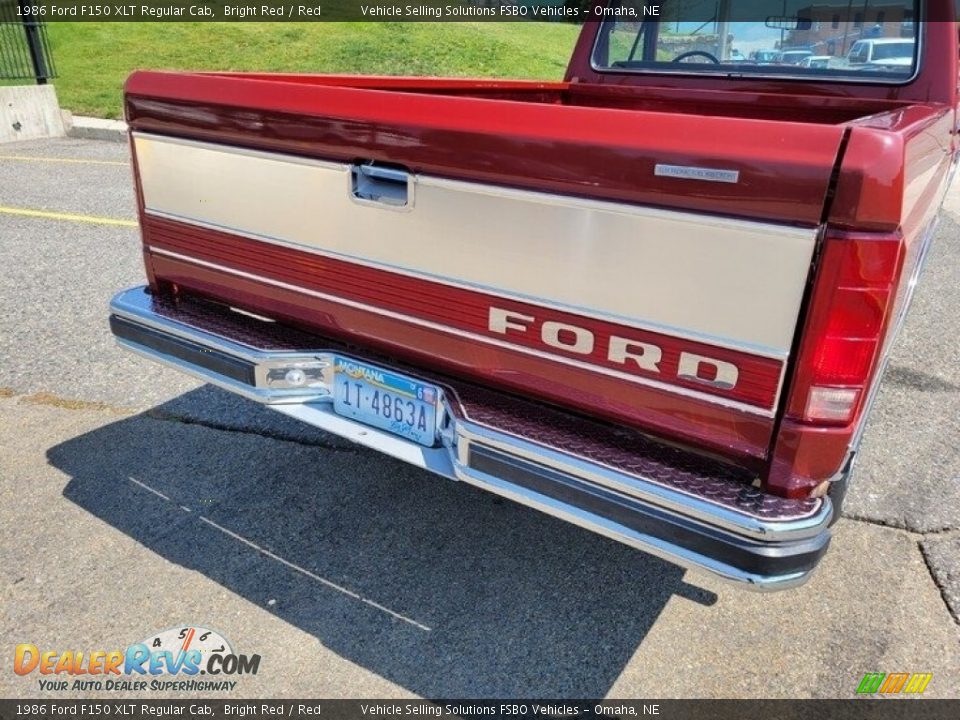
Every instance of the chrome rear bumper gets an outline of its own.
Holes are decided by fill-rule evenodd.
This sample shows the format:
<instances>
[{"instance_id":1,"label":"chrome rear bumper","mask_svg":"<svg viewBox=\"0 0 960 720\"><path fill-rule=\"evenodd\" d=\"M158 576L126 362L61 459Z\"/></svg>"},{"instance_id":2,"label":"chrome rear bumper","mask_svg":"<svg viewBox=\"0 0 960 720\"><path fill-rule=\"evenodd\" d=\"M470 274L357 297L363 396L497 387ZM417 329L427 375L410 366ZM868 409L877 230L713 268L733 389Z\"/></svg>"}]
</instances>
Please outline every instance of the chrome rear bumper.
<instances>
[{"instance_id":1,"label":"chrome rear bumper","mask_svg":"<svg viewBox=\"0 0 960 720\"><path fill-rule=\"evenodd\" d=\"M789 500L765 494L751 485L752 477L737 468L653 441L637 432L596 422L348 349L337 342L200 300L187 299L176 302L150 295L143 287L119 293L111 302L111 328L121 346L330 432L443 476L472 484L686 567L700 569L758 590L788 589L805 581L827 548L832 511L829 499ZM441 387L436 446L429 448L338 415L332 408L332 358L346 355ZM302 363L317 369L311 387L291 388L272 382L273 372Z\"/></svg>"}]
</instances>

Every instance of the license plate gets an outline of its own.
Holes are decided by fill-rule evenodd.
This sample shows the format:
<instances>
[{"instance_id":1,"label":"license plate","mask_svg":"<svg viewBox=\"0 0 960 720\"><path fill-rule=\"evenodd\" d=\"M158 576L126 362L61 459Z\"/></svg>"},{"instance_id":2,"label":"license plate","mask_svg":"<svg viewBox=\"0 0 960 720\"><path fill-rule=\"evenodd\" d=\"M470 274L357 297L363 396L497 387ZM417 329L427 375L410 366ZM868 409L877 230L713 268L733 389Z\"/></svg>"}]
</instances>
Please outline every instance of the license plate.
<instances>
[{"instance_id":1,"label":"license plate","mask_svg":"<svg viewBox=\"0 0 960 720\"><path fill-rule=\"evenodd\" d=\"M345 358L337 357L334 366L334 410L337 414L351 418L365 424L383 429L429 447L436 443L436 417L439 392L437 388L400 375L394 374L377 367Z\"/></svg>"}]
</instances>

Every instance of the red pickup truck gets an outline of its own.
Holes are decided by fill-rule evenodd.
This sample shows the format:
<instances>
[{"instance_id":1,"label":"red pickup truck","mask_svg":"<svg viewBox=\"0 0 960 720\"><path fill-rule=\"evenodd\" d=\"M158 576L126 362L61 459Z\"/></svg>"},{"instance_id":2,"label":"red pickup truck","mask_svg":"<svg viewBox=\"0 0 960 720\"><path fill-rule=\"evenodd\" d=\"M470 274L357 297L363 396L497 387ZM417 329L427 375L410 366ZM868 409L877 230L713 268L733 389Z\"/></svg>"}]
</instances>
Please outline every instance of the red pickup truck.
<instances>
[{"instance_id":1,"label":"red pickup truck","mask_svg":"<svg viewBox=\"0 0 960 720\"><path fill-rule=\"evenodd\" d=\"M953 0L881 0L822 2L792 16L737 20L738 5L756 7L752 0L724 0L712 22L669 21L643 16L644 2L593 6L562 82L510 81L243 73L135 72L124 88L148 285L120 292L111 303L110 325L120 345L321 429L546 512L671 561L763 590L791 587L806 580L825 551L893 338L905 315L954 165L958 67ZM903 57L872 63L847 60L858 42L895 37ZM817 62L776 60L798 46Z\"/></svg>"}]
</instances>

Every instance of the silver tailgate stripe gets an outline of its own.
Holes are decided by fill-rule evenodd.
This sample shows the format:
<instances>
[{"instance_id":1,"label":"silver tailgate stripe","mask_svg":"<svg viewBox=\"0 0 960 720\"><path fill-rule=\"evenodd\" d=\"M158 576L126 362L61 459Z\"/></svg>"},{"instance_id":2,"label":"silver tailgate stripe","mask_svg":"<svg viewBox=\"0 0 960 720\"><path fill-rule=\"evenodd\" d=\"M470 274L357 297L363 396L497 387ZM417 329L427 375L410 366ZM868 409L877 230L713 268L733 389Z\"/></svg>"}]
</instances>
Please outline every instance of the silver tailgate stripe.
<instances>
[{"instance_id":1,"label":"silver tailgate stripe","mask_svg":"<svg viewBox=\"0 0 960 720\"><path fill-rule=\"evenodd\" d=\"M534 303L581 308L585 314L632 319L654 327L677 329L670 334L717 339L728 347L759 348L784 356L789 353L816 237L816 229L703 215L417 175L416 205L409 213L386 212L351 201L349 165L314 161L286 155L136 133L134 137L146 211L154 214L219 228L316 253L328 253L447 281L490 289L497 294L529 297Z\"/></svg>"}]
</instances>

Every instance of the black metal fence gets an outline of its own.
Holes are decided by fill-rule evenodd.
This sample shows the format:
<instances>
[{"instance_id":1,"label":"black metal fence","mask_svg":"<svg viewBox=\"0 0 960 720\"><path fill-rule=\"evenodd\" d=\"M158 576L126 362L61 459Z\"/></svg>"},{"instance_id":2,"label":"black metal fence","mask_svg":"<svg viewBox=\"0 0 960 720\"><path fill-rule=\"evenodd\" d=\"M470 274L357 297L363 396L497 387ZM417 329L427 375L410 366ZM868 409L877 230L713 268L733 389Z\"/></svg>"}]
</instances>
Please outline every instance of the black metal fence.
<instances>
[{"instance_id":1,"label":"black metal fence","mask_svg":"<svg viewBox=\"0 0 960 720\"><path fill-rule=\"evenodd\" d=\"M28 14L30 6L26 0L0 0L0 80L34 80L39 84L44 84L47 80L56 76L52 54L47 36L46 25Z\"/></svg>"}]
</instances>

